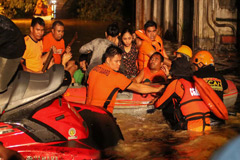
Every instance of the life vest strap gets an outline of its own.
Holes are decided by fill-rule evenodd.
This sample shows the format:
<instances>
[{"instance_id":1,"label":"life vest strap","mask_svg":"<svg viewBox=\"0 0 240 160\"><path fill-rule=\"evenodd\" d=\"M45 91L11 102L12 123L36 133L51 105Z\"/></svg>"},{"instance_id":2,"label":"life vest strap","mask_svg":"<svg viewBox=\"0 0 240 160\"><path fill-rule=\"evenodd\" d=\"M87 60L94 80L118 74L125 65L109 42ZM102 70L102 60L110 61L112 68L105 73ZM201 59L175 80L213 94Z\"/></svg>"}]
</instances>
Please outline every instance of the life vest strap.
<instances>
[{"instance_id":1,"label":"life vest strap","mask_svg":"<svg viewBox=\"0 0 240 160\"><path fill-rule=\"evenodd\" d=\"M202 113L202 112L197 112L184 116L187 119L188 117L191 117L195 115L201 115L201 116L206 116L208 113L210 117L210 112ZM194 118L194 117L193 117ZM190 119L191 119L191 118Z\"/></svg>"},{"instance_id":2,"label":"life vest strap","mask_svg":"<svg viewBox=\"0 0 240 160\"><path fill-rule=\"evenodd\" d=\"M195 112L197 113L190 114L184 117L186 117L186 121L188 124L188 121L196 120L201 119L203 120L203 131L204 131L206 126L210 126L211 125L206 123L206 118L210 118L210 112L203 113L199 112ZM194 116L195 115L199 115L199 114L202 116L198 116L187 119L187 117Z\"/></svg>"},{"instance_id":3,"label":"life vest strap","mask_svg":"<svg viewBox=\"0 0 240 160\"><path fill-rule=\"evenodd\" d=\"M120 88L115 88L110 94L105 102L103 107L104 107L106 110L111 101L114 95L119 89Z\"/></svg>"},{"instance_id":4,"label":"life vest strap","mask_svg":"<svg viewBox=\"0 0 240 160\"><path fill-rule=\"evenodd\" d=\"M210 126L210 122L209 124L207 123L206 122L206 118L210 118L210 112L203 113L201 112L197 112L192 114L186 115L188 116L179 115L181 112L177 114L176 115L176 117L179 122L178 121L178 126L180 126L180 129L184 129L187 130L188 122L191 121L202 119L203 123L203 131L204 131L206 126ZM196 117L191 117L194 116ZM176 111L174 112L176 113Z\"/></svg>"},{"instance_id":5,"label":"life vest strap","mask_svg":"<svg viewBox=\"0 0 240 160\"><path fill-rule=\"evenodd\" d=\"M182 106L188 103L196 101L204 101L201 99L193 99L191 100L190 100L180 104L180 109L181 107Z\"/></svg>"}]
</instances>

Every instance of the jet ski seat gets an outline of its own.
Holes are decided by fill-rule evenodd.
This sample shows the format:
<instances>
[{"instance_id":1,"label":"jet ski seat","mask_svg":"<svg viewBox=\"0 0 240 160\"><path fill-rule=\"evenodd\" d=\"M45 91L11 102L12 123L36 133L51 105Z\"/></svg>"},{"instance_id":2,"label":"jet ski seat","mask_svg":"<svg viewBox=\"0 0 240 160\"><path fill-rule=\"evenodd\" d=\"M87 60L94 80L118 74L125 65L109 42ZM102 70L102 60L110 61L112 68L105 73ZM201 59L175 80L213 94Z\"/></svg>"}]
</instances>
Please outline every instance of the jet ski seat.
<instances>
[{"instance_id":1,"label":"jet ski seat","mask_svg":"<svg viewBox=\"0 0 240 160\"><path fill-rule=\"evenodd\" d=\"M53 92L59 88L63 82L64 76L64 69L62 65L59 65L55 64L46 72L42 74L31 73L23 71L20 71L13 82L8 88L8 90L2 94L0 94L0 113L2 113L4 109L6 111L11 110L27 103L44 96L52 92Z\"/></svg>"}]
</instances>

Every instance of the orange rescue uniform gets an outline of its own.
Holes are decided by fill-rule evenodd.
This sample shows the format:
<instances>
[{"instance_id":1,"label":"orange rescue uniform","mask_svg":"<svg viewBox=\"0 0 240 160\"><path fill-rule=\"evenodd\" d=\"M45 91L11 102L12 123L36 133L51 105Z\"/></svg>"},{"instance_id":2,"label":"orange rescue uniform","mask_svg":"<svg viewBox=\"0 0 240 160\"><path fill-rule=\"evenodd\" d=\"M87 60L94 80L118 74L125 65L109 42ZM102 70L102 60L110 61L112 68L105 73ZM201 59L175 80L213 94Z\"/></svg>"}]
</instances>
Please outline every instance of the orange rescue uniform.
<instances>
[{"instance_id":1,"label":"orange rescue uniform","mask_svg":"<svg viewBox=\"0 0 240 160\"><path fill-rule=\"evenodd\" d=\"M150 38L146 36L143 30L139 30L135 32L138 37L142 39L142 43L139 49L138 61L139 71L148 66L149 58L149 53L159 52L164 56L162 57L168 58L167 54L165 54L163 44L163 42L160 36L157 35L154 41L150 40Z\"/></svg>"},{"instance_id":2,"label":"orange rescue uniform","mask_svg":"<svg viewBox=\"0 0 240 160\"><path fill-rule=\"evenodd\" d=\"M26 46L26 49L22 58L25 59L26 64L26 68L27 68L35 72L38 72L42 70L43 66L42 54L43 48L42 41L35 42L29 35L27 36L24 37L24 38Z\"/></svg>"},{"instance_id":3,"label":"orange rescue uniform","mask_svg":"<svg viewBox=\"0 0 240 160\"><path fill-rule=\"evenodd\" d=\"M37 15L41 15L42 11L43 5L41 0L38 0L35 8L35 14Z\"/></svg>"},{"instance_id":4,"label":"orange rescue uniform","mask_svg":"<svg viewBox=\"0 0 240 160\"><path fill-rule=\"evenodd\" d=\"M175 80L170 83L166 89L166 90L162 96L156 101L155 106L157 108L164 108L166 105L167 107L172 100L174 104L174 110L173 112L174 116L178 122L176 129L184 129L194 131L202 131L211 130L210 121L210 110L200 97L200 96L193 83L184 79L178 79L180 80Z\"/></svg>"},{"instance_id":5,"label":"orange rescue uniform","mask_svg":"<svg viewBox=\"0 0 240 160\"><path fill-rule=\"evenodd\" d=\"M165 74L163 70L159 70L158 72L154 73L151 72L149 68L150 67L145 67L144 70L144 75L143 82L147 81L148 80L153 83L158 82L163 82L167 80L166 74Z\"/></svg>"},{"instance_id":6,"label":"orange rescue uniform","mask_svg":"<svg viewBox=\"0 0 240 160\"><path fill-rule=\"evenodd\" d=\"M52 32L49 33L43 37L43 52L49 52L51 47L54 46L57 48L57 52L53 54L55 64L61 64L61 59L63 52L64 54L65 48L65 42L62 38L60 41L55 40L55 39L52 34Z\"/></svg>"},{"instance_id":7,"label":"orange rescue uniform","mask_svg":"<svg viewBox=\"0 0 240 160\"><path fill-rule=\"evenodd\" d=\"M125 90L132 82L131 80L126 77L122 74L114 71L108 65L104 63L105 64L99 65L97 66L92 69L89 75L88 81L86 104L91 105L103 107L107 109L108 111L112 113L114 107L117 94L119 90Z\"/></svg>"}]
</instances>

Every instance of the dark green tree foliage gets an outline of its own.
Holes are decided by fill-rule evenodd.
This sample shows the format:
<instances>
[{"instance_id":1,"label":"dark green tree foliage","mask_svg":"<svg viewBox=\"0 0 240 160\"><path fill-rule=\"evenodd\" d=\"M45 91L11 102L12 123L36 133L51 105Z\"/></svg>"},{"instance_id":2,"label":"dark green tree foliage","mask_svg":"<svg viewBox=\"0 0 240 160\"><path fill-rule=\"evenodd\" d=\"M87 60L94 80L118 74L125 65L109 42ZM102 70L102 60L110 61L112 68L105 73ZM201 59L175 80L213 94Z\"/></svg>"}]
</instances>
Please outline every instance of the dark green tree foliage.
<instances>
[{"instance_id":1,"label":"dark green tree foliage","mask_svg":"<svg viewBox=\"0 0 240 160\"><path fill-rule=\"evenodd\" d=\"M77 16L78 18L86 20L101 20L106 21L113 20L118 21L122 20L122 13L123 1L121 0L77 0L77 9L76 7Z\"/></svg>"},{"instance_id":2,"label":"dark green tree foliage","mask_svg":"<svg viewBox=\"0 0 240 160\"><path fill-rule=\"evenodd\" d=\"M8 17L11 18L27 17L31 17L33 14L33 13L36 3L37 0L8 0L10 1L6 1L2 4L4 8L4 10L3 14Z\"/></svg>"}]
</instances>

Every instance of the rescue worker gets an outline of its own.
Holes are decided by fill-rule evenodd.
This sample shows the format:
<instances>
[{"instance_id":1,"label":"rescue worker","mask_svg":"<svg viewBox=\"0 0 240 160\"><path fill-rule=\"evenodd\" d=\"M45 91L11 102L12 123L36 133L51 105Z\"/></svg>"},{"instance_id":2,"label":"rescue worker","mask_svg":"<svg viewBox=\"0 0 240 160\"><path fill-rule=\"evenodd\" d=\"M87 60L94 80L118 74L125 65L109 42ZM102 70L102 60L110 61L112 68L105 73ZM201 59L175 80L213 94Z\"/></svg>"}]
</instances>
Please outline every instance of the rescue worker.
<instances>
[{"instance_id":1,"label":"rescue worker","mask_svg":"<svg viewBox=\"0 0 240 160\"><path fill-rule=\"evenodd\" d=\"M181 45L177 50L178 51L174 52L174 55L177 57L175 58L186 57L189 62L191 57L192 59L192 50L189 46L185 45Z\"/></svg>"},{"instance_id":2,"label":"rescue worker","mask_svg":"<svg viewBox=\"0 0 240 160\"><path fill-rule=\"evenodd\" d=\"M167 78L167 77L169 74L168 67L167 69L166 65L163 65L164 57L158 52L156 52L152 54L149 61L149 67L145 67L133 80L134 82L139 83L155 83L166 82Z\"/></svg>"},{"instance_id":3,"label":"rescue worker","mask_svg":"<svg viewBox=\"0 0 240 160\"><path fill-rule=\"evenodd\" d=\"M185 45L181 45L177 50L177 51L174 52L175 57L174 61L175 60L182 57L183 58L185 58L188 62L189 60L188 64L189 63L191 58L192 58L192 50L189 46ZM168 75L168 79L171 79L171 75ZM172 64L172 62L169 63ZM170 69L170 68L171 67L167 68Z\"/></svg>"},{"instance_id":4,"label":"rescue worker","mask_svg":"<svg viewBox=\"0 0 240 160\"><path fill-rule=\"evenodd\" d=\"M163 42L161 38L157 34L157 25L154 21L150 20L146 22L146 23L144 26L144 31L142 30L139 31L139 30L135 32L136 34L142 41L139 49L138 62L139 71L148 66L149 59L152 54L157 51L161 53L165 59L164 60L164 64L168 65L169 66L171 65L167 55L165 51L163 46Z\"/></svg>"},{"instance_id":5,"label":"rescue worker","mask_svg":"<svg viewBox=\"0 0 240 160\"><path fill-rule=\"evenodd\" d=\"M170 72L174 80L168 85L165 91L161 97L155 102L155 107L158 109L163 109L163 114L168 121L170 122L172 129L178 130L179 129L195 131L202 131L211 130L210 121L210 111L206 105L200 97L200 96L194 85L192 77L193 75L190 64L185 57L180 57L173 61L171 67Z\"/></svg>"},{"instance_id":6,"label":"rescue worker","mask_svg":"<svg viewBox=\"0 0 240 160\"><path fill-rule=\"evenodd\" d=\"M228 93L228 85L224 77L219 73L215 71L214 63L214 59L210 52L206 51L200 51L196 54L195 54L192 60L193 66L194 64L194 75L206 81L217 94L220 98L222 101L223 99L223 95L224 93ZM218 118L213 114L211 112L211 120L212 124L223 123L224 123L224 120Z\"/></svg>"},{"instance_id":7,"label":"rescue worker","mask_svg":"<svg viewBox=\"0 0 240 160\"><path fill-rule=\"evenodd\" d=\"M43 5L42 0L38 0L36 6L34 10L34 14L37 15L41 16L43 11Z\"/></svg>"},{"instance_id":8,"label":"rescue worker","mask_svg":"<svg viewBox=\"0 0 240 160\"><path fill-rule=\"evenodd\" d=\"M159 92L165 87L162 85L158 87L153 87L143 84L141 84L133 82L121 73L118 73L120 67L121 61L122 50L116 46L112 45L107 48L107 49L103 57L103 64L94 67L91 71L87 82L88 86L87 87L87 91L86 104L91 105L100 106L98 107L103 107L112 113L113 111L114 106L117 94L119 90L125 90L125 89L134 91L136 92L145 94L146 93L154 93Z\"/></svg>"}]
</instances>

